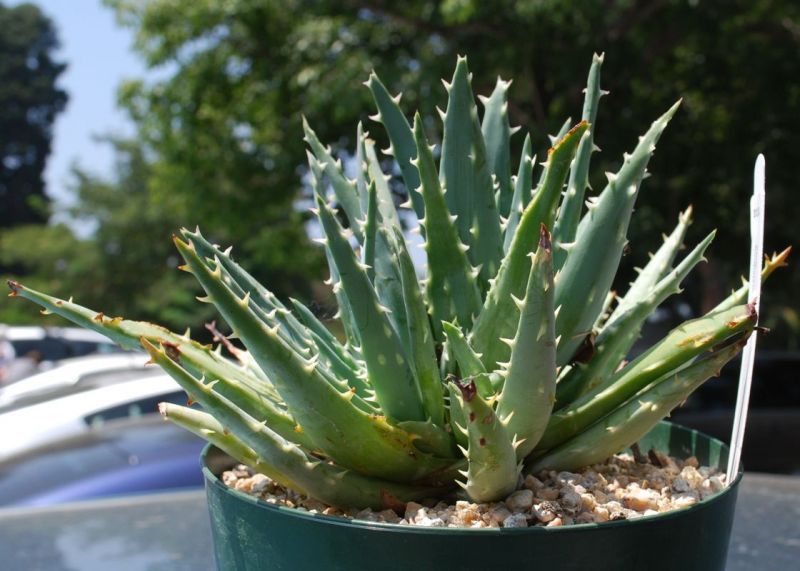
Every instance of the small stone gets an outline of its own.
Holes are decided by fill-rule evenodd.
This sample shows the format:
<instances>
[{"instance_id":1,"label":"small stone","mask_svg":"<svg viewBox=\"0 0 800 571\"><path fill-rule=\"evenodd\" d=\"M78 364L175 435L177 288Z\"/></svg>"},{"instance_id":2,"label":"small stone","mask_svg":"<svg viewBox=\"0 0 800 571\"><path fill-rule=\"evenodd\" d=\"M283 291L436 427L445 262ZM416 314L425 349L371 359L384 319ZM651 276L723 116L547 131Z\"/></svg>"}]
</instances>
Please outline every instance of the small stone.
<instances>
[{"instance_id":1,"label":"small stone","mask_svg":"<svg viewBox=\"0 0 800 571\"><path fill-rule=\"evenodd\" d=\"M271 484L271 480L263 474L258 473L254 475L251 479L252 482L251 487L251 493L259 493L263 491Z\"/></svg>"},{"instance_id":2,"label":"small stone","mask_svg":"<svg viewBox=\"0 0 800 571\"><path fill-rule=\"evenodd\" d=\"M563 525L563 521L560 517L556 517L556 518L552 520L547 523L546 527L558 527Z\"/></svg>"},{"instance_id":3,"label":"small stone","mask_svg":"<svg viewBox=\"0 0 800 571\"><path fill-rule=\"evenodd\" d=\"M557 474L556 480L561 483L575 484L581 480L581 476L578 474L566 471L562 471Z\"/></svg>"},{"instance_id":4,"label":"small stone","mask_svg":"<svg viewBox=\"0 0 800 571\"><path fill-rule=\"evenodd\" d=\"M539 504L532 510L535 517L540 521L546 523L551 521L557 517L560 507L557 503L550 501L544 501Z\"/></svg>"},{"instance_id":5,"label":"small stone","mask_svg":"<svg viewBox=\"0 0 800 571\"><path fill-rule=\"evenodd\" d=\"M680 477L686 481L693 489L699 489L702 484L704 477L692 466L685 466L680 473Z\"/></svg>"},{"instance_id":6,"label":"small stone","mask_svg":"<svg viewBox=\"0 0 800 571\"><path fill-rule=\"evenodd\" d=\"M690 492L691 486L688 481L681 477L676 477L673 481L671 485L673 491L680 493Z\"/></svg>"},{"instance_id":7,"label":"small stone","mask_svg":"<svg viewBox=\"0 0 800 571\"><path fill-rule=\"evenodd\" d=\"M543 488L538 491L536 495L539 499L547 501L552 501L557 499L559 495L559 490L554 488Z\"/></svg>"},{"instance_id":8,"label":"small stone","mask_svg":"<svg viewBox=\"0 0 800 571\"><path fill-rule=\"evenodd\" d=\"M689 466L694 468L698 468L699 467L699 463L696 457L692 456L691 456L684 461L684 466Z\"/></svg>"},{"instance_id":9,"label":"small stone","mask_svg":"<svg viewBox=\"0 0 800 571\"><path fill-rule=\"evenodd\" d=\"M580 495L573 490L565 488L561 490L559 503L564 510L571 512L576 512L582 505L582 500Z\"/></svg>"},{"instance_id":10,"label":"small stone","mask_svg":"<svg viewBox=\"0 0 800 571\"><path fill-rule=\"evenodd\" d=\"M528 527L528 521L526 515L521 513L517 513L509 516L503 520L503 527L510 528Z\"/></svg>"},{"instance_id":11,"label":"small stone","mask_svg":"<svg viewBox=\"0 0 800 571\"><path fill-rule=\"evenodd\" d=\"M519 512L528 511L533 505L534 499L534 495L532 491L528 489L523 489L515 492L506 498L505 504L512 512Z\"/></svg>"},{"instance_id":12,"label":"small stone","mask_svg":"<svg viewBox=\"0 0 800 571\"><path fill-rule=\"evenodd\" d=\"M388 523L398 523L401 519L397 514L397 513L390 509L386 509L377 513L378 519L380 521Z\"/></svg>"},{"instance_id":13,"label":"small stone","mask_svg":"<svg viewBox=\"0 0 800 571\"><path fill-rule=\"evenodd\" d=\"M584 510L591 511L596 507L597 503L595 496L589 493L580 493L581 503Z\"/></svg>"},{"instance_id":14,"label":"small stone","mask_svg":"<svg viewBox=\"0 0 800 571\"><path fill-rule=\"evenodd\" d=\"M672 504L673 508L682 508L691 506L697 503L698 499L694 495L688 494L681 494L683 495L673 497Z\"/></svg>"},{"instance_id":15,"label":"small stone","mask_svg":"<svg viewBox=\"0 0 800 571\"><path fill-rule=\"evenodd\" d=\"M524 488L534 491L541 489L545 485L539 479L532 475L527 475L524 480L523 483Z\"/></svg>"},{"instance_id":16,"label":"small stone","mask_svg":"<svg viewBox=\"0 0 800 571\"><path fill-rule=\"evenodd\" d=\"M601 522L604 521L608 521L610 517L610 514L608 509L602 506L597 506L593 511L596 520Z\"/></svg>"},{"instance_id":17,"label":"small stone","mask_svg":"<svg viewBox=\"0 0 800 571\"><path fill-rule=\"evenodd\" d=\"M416 524L421 526L428 527L445 527L445 522L441 518L437 517L430 518L426 516L421 519L415 521Z\"/></svg>"},{"instance_id":18,"label":"small stone","mask_svg":"<svg viewBox=\"0 0 800 571\"><path fill-rule=\"evenodd\" d=\"M367 508L360 511L355 515L355 519L363 520L368 521L377 521L378 518L371 508Z\"/></svg>"},{"instance_id":19,"label":"small stone","mask_svg":"<svg viewBox=\"0 0 800 571\"><path fill-rule=\"evenodd\" d=\"M657 509L658 505L659 494L655 490L645 489L641 489L637 487L629 490L623 497L626 507L633 510L640 512Z\"/></svg>"},{"instance_id":20,"label":"small stone","mask_svg":"<svg viewBox=\"0 0 800 571\"><path fill-rule=\"evenodd\" d=\"M425 509L422 505L415 502L407 502L404 518L409 521L414 521L420 511Z\"/></svg>"},{"instance_id":21,"label":"small stone","mask_svg":"<svg viewBox=\"0 0 800 571\"><path fill-rule=\"evenodd\" d=\"M490 522L498 524L503 523L506 519L512 515L511 511L502 504L498 504L491 508L488 514Z\"/></svg>"}]
</instances>

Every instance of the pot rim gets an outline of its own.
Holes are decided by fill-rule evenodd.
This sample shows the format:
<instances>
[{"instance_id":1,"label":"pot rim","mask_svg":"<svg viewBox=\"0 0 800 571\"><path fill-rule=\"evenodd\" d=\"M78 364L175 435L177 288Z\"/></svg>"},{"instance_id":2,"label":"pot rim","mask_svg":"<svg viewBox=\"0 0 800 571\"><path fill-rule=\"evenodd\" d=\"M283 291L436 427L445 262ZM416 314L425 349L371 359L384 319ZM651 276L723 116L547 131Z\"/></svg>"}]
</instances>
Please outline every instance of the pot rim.
<instances>
[{"instance_id":1,"label":"pot rim","mask_svg":"<svg viewBox=\"0 0 800 571\"><path fill-rule=\"evenodd\" d=\"M679 508L649 516L642 516L638 518L594 523L573 524L566 526L549 527L539 526L520 528L459 528L400 525L395 523L373 522L323 514L313 514L309 512L268 503L254 496L228 487L208 467L206 460L210 452L217 448L208 442L201 451L200 460L203 475L207 485L213 485L236 500L244 501L274 513L320 523L399 533L427 533L464 535L481 534L504 534L588 532L599 528L603 529L648 523L686 516L715 504L737 489L744 475L743 465L740 463L736 476L732 483L716 494L689 507ZM660 422L678 427L720 445L725 453L729 452L729 447L721 441L697 430L666 421Z\"/></svg>"}]
</instances>

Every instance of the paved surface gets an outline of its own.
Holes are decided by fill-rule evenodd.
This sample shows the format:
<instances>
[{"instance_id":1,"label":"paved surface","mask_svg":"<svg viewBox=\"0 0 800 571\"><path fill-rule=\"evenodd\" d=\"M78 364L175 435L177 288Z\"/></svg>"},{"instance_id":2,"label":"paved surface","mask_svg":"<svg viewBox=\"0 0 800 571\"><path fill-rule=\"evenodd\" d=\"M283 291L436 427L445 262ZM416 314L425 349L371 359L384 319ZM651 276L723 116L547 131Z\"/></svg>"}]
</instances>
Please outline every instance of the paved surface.
<instances>
[{"instance_id":1,"label":"paved surface","mask_svg":"<svg viewBox=\"0 0 800 571\"><path fill-rule=\"evenodd\" d=\"M210 532L203 490L95 501L42 509L0 510L0 569L23 569L29 571L161 571L209 571L214 569ZM740 490L732 540L728 560L727 571L800 570L800 477L747 474Z\"/></svg>"}]
</instances>

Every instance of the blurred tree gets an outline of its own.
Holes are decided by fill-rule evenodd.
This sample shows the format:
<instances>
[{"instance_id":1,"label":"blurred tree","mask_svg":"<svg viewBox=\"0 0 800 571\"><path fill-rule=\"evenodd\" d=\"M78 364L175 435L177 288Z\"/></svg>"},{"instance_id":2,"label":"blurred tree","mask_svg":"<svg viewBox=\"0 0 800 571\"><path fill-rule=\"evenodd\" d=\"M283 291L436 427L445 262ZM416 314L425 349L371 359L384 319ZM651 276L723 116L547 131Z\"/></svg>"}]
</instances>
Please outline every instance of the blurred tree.
<instances>
[{"instance_id":1,"label":"blurred tree","mask_svg":"<svg viewBox=\"0 0 800 571\"><path fill-rule=\"evenodd\" d=\"M58 46L56 31L50 19L32 4L23 4L10 8L0 4L0 228L47 221L48 215L48 199L44 192L43 171L50 151L51 131L56 115L64 109L68 96L55 85L66 66L51 59Z\"/></svg>"},{"instance_id":2,"label":"blurred tree","mask_svg":"<svg viewBox=\"0 0 800 571\"><path fill-rule=\"evenodd\" d=\"M498 0L490 3L476 0L245 0L176 2L172 0L105 0L122 23L136 29L136 47L152 68L162 70L157 81L131 81L122 87L121 100L139 125L146 144L154 151L153 192L224 242L241 245L240 257L251 267L270 268L303 260L303 237L291 233L297 216L292 208L304 157L299 116L302 109L322 139L352 148L355 121L372 108L368 91L359 85L374 67L393 91L403 90L405 109L436 118L434 107L445 100L439 79L452 73L456 53L468 54L477 92L489 94L498 74L513 79L510 108L512 121L531 130L542 157L547 138L568 115L579 116L584 82L592 52L606 52L602 85L613 93L601 102L597 141L604 151L595 156L592 178L596 191L604 186L602 171L615 170L650 121L681 96L684 108L670 128L652 164L653 178L645 182L643 201L631 230L632 252L625 260L626 267L641 262L686 205L694 202L697 219L690 240L719 225L718 238L694 295L695 310L710 304L737 280L747 261L747 206L754 158L759 151L768 156L769 198L768 247L781 247L793 241L800 205L792 197L800 149L793 141L800 128L800 58L800 3L788 0L691 1L687 0ZM774 288L791 280L796 290L800 277L776 276L769 304L792 303L787 286L781 302ZM382 128L369 124L375 138L384 140ZM289 247L277 260L275 249Z\"/></svg>"},{"instance_id":3,"label":"blurred tree","mask_svg":"<svg viewBox=\"0 0 800 571\"><path fill-rule=\"evenodd\" d=\"M69 212L75 218L96 228L89 238L79 240L66 225L22 225L3 233L0 244L0 265L16 265L27 273L26 284L55 294L70 295L89 307L101 308L110 315L121 315L157 321L181 331L188 325L199 328L212 314L194 301L194 296L200 293L193 278L176 270L179 260L170 239L171 234L183 222L169 205L154 200L149 187L151 168L140 145L127 141L111 140L117 159L115 181L104 181L76 168L73 173L77 206ZM3 304L0 321L13 322L29 321L30 312L18 313L18 304Z\"/></svg>"}]
</instances>

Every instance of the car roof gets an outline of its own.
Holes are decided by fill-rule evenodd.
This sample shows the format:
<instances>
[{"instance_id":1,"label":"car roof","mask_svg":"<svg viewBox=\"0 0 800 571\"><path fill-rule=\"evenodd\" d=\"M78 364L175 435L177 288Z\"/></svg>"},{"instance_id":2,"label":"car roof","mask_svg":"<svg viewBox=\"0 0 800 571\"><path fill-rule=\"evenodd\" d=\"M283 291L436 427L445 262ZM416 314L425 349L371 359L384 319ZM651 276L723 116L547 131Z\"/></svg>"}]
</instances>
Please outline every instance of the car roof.
<instances>
[{"instance_id":1,"label":"car roof","mask_svg":"<svg viewBox=\"0 0 800 571\"><path fill-rule=\"evenodd\" d=\"M54 367L39 373L34 374L4 387L0 387L0 407L8 405L28 394L39 393L61 387L75 385L85 378L91 375L105 374L112 375L116 373L141 370L142 376L148 375L144 368L149 359L148 354L131 352L94 355L61 360Z\"/></svg>"},{"instance_id":2,"label":"car roof","mask_svg":"<svg viewBox=\"0 0 800 571\"><path fill-rule=\"evenodd\" d=\"M103 387L59 398L0 414L0 434L17 434L17 438L7 439L0 451L0 458L6 458L52 439L57 435L64 436L82 430L92 418L103 421L103 413L141 401L164 398L169 395L181 391L179 385L167 375L160 374ZM153 411L139 411L143 414L156 411L153 404Z\"/></svg>"},{"instance_id":3,"label":"car roof","mask_svg":"<svg viewBox=\"0 0 800 571\"><path fill-rule=\"evenodd\" d=\"M84 341L105 344L114 344L111 340L98 332L76 327L54 327L32 326L12 326L4 325L0 327L0 338L4 338L10 341L31 340L37 340L49 337L55 337L75 341Z\"/></svg>"}]
</instances>

